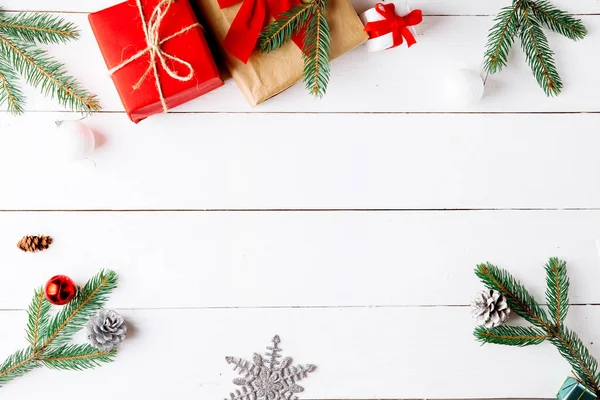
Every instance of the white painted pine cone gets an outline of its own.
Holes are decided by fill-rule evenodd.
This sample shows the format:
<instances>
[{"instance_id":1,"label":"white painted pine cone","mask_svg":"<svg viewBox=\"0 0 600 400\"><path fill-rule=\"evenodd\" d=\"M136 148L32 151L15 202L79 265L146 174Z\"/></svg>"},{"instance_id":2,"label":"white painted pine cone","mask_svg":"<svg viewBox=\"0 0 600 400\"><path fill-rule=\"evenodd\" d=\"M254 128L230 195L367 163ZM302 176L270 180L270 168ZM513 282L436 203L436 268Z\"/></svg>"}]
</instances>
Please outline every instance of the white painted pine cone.
<instances>
[{"instance_id":1,"label":"white painted pine cone","mask_svg":"<svg viewBox=\"0 0 600 400\"><path fill-rule=\"evenodd\" d=\"M489 328L497 327L507 321L510 313L510 309L503 294L495 290L484 290L475 297L471 303L472 314L479 324Z\"/></svg>"},{"instance_id":2,"label":"white painted pine cone","mask_svg":"<svg viewBox=\"0 0 600 400\"><path fill-rule=\"evenodd\" d=\"M127 327L125 322L123 316L112 310L100 310L98 314L90 319L87 325L88 335L88 339L91 345L103 351L110 351L119 345L123 341L125 340L127 332Z\"/></svg>"}]
</instances>

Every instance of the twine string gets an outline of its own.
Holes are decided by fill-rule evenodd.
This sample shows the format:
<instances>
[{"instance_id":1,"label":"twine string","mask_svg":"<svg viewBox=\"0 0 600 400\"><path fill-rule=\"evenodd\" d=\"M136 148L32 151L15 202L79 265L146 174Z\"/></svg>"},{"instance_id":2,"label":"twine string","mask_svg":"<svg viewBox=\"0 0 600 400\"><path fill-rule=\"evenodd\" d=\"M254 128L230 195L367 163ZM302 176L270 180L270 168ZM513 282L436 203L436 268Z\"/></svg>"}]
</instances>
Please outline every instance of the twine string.
<instances>
[{"instance_id":1,"label":"twine string","mask_svg":"<svg viewBox=\"0 0 600 400\"><path fill-rule=\"evenodd\" d=\"M148 67L137 83L132 86L133 90L139 89L149 74L153 73L155 80L155 84L164 113L168 111L167 105L159 75L158 66L159 61L165 72L172 78L179 81L184 82L190 81L194 75L195 71L190 63L180 58L166 52L161 48L162 44L197 27L201 27L198 22L188 26L165 38L161 39L159 35L160 26L166 16L169 9L174 0L162 0L155 8L147 22L144 14L142 0L136 0L141 20L147 46L146 48L140 51L118 65L109 70L109 75L111 76L124 67L137 60L148 53L150 56ZM173 64L182 66L188 70L188 75L181 75L167 64L167 59L172 61Z\"/></svg>"}]
</instances>

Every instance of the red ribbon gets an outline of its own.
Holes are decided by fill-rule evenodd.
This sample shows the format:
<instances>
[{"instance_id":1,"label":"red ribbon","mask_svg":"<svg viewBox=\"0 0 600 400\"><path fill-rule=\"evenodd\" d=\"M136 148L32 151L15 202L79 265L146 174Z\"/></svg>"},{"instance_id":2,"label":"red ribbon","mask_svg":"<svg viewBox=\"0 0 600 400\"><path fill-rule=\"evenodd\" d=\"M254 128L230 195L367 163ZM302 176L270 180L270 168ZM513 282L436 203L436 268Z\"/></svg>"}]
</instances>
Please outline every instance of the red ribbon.
<instances>
[{"instance_id":1,"label":"red ribbon","mask_svg":"<svg viewBox=\"0 0 600 400\"><path fill-rule=\"evenodd\" d=\"M242 1L242 5L235 17L227 33L223 43L224 49L242 62L247 63L257 43L260 34L264 26L268 23L271 16L276 17L292 8L300 3L300 0L218 0L220 8L224 8L232 6ZM303 32L292 38L300 48L302 45Z\"/></svg>"},{"instance_id":2,"label":"red ribbon","mask_svg":"<svg viewBox=\"0 0 600 400\"><path fill-rule=\"evenodd\" d=\"M417 42L408 27L416 25L422 22L422 10L414 10L405 16L396 15L395 10L395 5L391 3L385 4L379 3L375 6L376 10L385 19L378 21L368 22L365 26L365 30L371 38L376 38L391 33L393 34L393 47L400 46L405 38L408 48Z\"/></svg>"}]
</instances>

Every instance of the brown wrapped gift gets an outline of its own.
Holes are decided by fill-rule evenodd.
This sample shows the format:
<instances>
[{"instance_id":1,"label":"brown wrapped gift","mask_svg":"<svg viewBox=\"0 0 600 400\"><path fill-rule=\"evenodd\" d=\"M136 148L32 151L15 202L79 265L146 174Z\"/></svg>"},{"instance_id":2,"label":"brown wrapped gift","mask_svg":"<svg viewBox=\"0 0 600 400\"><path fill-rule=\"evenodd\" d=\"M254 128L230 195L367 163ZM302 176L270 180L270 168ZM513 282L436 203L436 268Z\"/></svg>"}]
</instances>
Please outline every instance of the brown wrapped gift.
<instances>
[{"instance_id":1,"label":"brown wrapped gift","mask_svg":"<svg viewBox=\"0 0 600 400\"><path fill-rule=\"evenodd\" d=\"M290 41L274 52L265 55L256 49L246 65L229 54L225 53L225 61L232 76L244 94L248 102L253 106L261 103L283 91L302 79L303 67L302 52L294 42ZM348 0L329 0L326 15L330 28L331 40L331 59L336 58L365 42L368 38L362 24L353 7ZM242 3L221 10L217 0L196 0L206 23L219 43L222 43ZM334 64L331 70L335 70Z\"/></svg>"}]
</instances>

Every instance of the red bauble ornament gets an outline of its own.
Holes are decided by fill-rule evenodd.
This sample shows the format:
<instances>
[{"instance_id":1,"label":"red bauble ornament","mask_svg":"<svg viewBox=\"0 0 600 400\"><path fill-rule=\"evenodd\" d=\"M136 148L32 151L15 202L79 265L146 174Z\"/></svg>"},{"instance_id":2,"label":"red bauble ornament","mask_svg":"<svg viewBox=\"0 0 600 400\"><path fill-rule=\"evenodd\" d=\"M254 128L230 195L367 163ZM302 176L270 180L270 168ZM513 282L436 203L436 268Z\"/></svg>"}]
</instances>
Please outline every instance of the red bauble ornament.
<instances>
[{"instance_id":1,"label":"red bauble ornament","mask_svg":"<svg viewBox=\"0 0 600 400\"><path fill-rule=\"evenodd\" d=\"M49 302L55 305L64 305L71 301L76 294L77 288L73 281L68 277L64 275L58 275L53 277L46 283L44 291L45 295Z\"/></svg>"}]
</instances>

